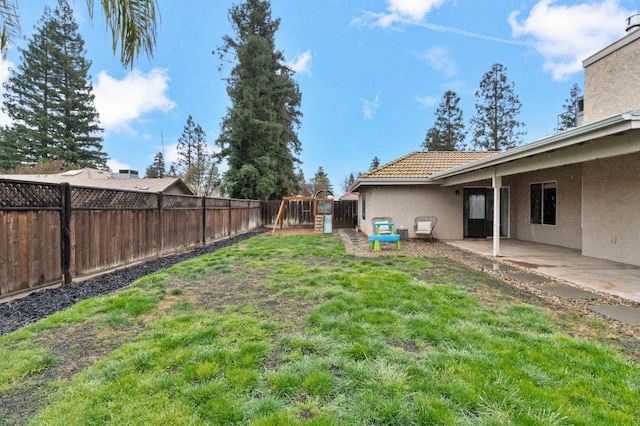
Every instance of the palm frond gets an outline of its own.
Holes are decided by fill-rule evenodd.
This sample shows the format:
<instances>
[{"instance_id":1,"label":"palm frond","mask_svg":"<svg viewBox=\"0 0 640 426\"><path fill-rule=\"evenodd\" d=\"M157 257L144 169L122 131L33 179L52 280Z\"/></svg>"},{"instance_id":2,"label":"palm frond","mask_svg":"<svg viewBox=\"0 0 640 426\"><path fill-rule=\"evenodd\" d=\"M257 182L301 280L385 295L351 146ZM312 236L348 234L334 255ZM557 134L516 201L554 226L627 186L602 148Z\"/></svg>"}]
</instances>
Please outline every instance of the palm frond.
<instances>
[{"instance_id":1,"label":"palm frond","mask_svg":"<svg viewBox=\"0 0 640 426\"><path fill-rule=\"evenodd\" d=\"M120 45L120 60L124 67L132 68L135 60L143 51L148 58L153 56L157 37L158 25L160 18L157 0L100 0L106 19L106 24L112 35L112 48L115 55ZM90 17L93 18L95 0L86 0Z\"/></svg>"}]
</instances>

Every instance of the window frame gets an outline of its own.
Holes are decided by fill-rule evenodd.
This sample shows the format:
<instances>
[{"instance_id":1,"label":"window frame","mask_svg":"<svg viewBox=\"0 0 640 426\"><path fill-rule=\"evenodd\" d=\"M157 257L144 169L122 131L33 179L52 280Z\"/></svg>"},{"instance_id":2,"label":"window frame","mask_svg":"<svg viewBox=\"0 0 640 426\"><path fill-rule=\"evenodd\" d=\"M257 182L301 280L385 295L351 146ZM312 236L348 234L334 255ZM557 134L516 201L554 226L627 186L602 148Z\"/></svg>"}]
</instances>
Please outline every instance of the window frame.
<instances>
[{"instance_id":1,"label":"window frame","mask_svg":"<svg viewBox=\"0 0 640 426\"><path fill-rule=\"evenodd\" d=\"M557 192L558 181L545 181L543 182L530 183L530 223L551 226L557 226Z\"/></svg>"},{"instance_id":2,"label":"window frame","mask_svg":"<svg viewBox=\"0 0 640 426\"><path fill-rule=\"evenodd\" d=\"M362 191L361 194L361 211L362 221L365 221L366 219L366 191Z\"/></svg>"}]
</instances>

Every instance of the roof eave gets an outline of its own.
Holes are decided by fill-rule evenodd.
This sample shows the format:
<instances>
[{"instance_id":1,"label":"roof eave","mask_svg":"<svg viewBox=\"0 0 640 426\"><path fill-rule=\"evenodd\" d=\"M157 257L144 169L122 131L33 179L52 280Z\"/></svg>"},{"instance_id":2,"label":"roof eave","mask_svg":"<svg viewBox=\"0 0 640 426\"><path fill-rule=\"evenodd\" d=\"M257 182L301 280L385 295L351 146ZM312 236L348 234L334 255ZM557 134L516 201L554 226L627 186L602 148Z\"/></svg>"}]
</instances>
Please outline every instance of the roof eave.
<instances>
[{"instance_id":1,"label":"roof eave","mask_svg":"<svg viewBox=\"0 0 640 426\"><path fill-rule=\"evenodd\" d=\"M349 192L357 191L357 189L363 186L389 186L401 184L404 185L416 185L433 184L431 177L424 177L422 178L358 178L354 183L349 189Z\"/></svg>"},{"instance_id":2,"label":"roof eave","mask_svg":"<svg viewBox=\"0 0 640 426\"><path fill-rule=\"evenodd\" d=\"M434 181L498 165L509 161L513 161L554 150L627 131L640 129L640 110L635 110L592 123L547 136L534 142L518 147L460 166L432 174L430 178Z\"/></svg>"}]
</instances>

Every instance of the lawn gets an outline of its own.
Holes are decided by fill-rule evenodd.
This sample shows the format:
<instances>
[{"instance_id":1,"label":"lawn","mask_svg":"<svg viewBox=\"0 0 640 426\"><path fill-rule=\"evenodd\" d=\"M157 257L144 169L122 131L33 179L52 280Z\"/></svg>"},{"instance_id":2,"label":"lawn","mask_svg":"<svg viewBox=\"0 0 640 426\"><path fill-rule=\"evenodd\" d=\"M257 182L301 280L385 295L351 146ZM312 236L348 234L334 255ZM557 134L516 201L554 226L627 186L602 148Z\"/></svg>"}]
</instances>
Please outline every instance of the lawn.
<instances>
[{"instance_id":1,"label":"lawn","mask_svg":"<svg viewBox=\"0 0 640 426\"><path fill-rule=\"evenodd\" d=\"M606 333L606 326L597 321L567 316L560 322L488 276L445 259L401 257L364 259L346 255L340 237L320 235L294 236L263 235L142 278L129 288L108 296L87 300L37 323L0 338L0 424L67 425L200 425L205 424L308 425L631 425L640 423L640 367L597 336Z\"/></svg>"}]
</instances>

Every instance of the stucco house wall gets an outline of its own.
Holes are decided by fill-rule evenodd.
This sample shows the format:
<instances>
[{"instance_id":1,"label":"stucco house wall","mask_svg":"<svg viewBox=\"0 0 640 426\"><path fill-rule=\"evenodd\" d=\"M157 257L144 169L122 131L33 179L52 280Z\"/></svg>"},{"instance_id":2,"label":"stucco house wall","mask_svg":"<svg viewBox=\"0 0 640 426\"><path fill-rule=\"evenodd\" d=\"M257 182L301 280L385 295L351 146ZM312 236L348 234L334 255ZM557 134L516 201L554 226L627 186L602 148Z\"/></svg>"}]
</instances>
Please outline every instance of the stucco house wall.
<instances>
[{"instance_id":1,"label":"stucco house wall","mask_svg":"<svg viewBox=\"0 0 640 426\"><path fill-rule=\"evenodd\" d=\"M554 245L576 249L582 249L582 231L581 226L582 204L582 164L554 168L517 175L514 179L512 194L512 202L515 206L511 219L516 225L512 229L512 237L522 240ZM557 182L556 208L556 225L536 224L531 224L531 210L530 185L536 183L551 182Z\"/></svg>"},{"instance_id":2,"label":"stucco house wall","mask_svg":"<svg viewBox=\"0 0 640 426\"><path fill-rule=\"evenodd\" d=\"M584 125L618 114L638 108L638 95L640 88L640 30L636 30L583 61L584 71Z\"/></svg>"},{"instance_id":3,"label":"stucco house wall","mask_svg":"<svg viewBox=\"0 0 640 426\"><path fill-rule=\"evenodd\" d=\"M415 238L414 225L415 216L436 216L438 220L434 233L435 238L442 240L453 240L462 238L462 224L463 218L462 191L461 187L448 187L444 188L437 185L414 185L412 186L386 186L372 187L360 190L359 210L360 214L360 226L363 233L368 234L373 233L373 226L370 220L374 217L392 217L397 228L404 227L408 229L409 238ZM362 218L362 202L366 203L365 219Z\"/></svg>"},{"instance_id":4,"label":"stucco house wall","mask_svg":"<svg viewBox=\"0 0 640 426\"><path fill-rule=\"evenodd\" d=\"M640 266L640 251L638 247L640 240L640 153L631 155L593 161L584 164L583 241L583 255L601 258Z\"/></svg>"}]
</instances>

